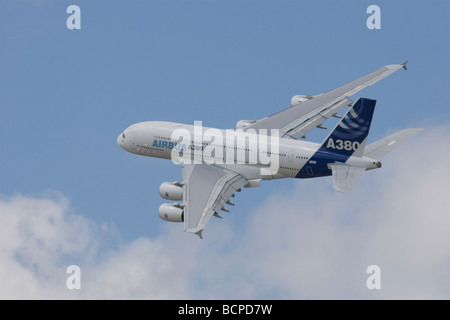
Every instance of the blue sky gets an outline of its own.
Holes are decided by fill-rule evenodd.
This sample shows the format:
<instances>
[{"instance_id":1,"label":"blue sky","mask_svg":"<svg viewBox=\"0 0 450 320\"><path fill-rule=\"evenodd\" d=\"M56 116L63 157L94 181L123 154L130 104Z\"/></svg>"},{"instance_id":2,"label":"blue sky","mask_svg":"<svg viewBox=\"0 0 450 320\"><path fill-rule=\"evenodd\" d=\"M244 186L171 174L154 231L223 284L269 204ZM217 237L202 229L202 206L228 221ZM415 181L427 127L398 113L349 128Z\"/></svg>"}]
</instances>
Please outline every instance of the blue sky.
<instances>
[{"instance_id":1,"label":"blue sky","mask_svg":"<svg viewBox=\"0 0 450 320\"><path fill-rule=\"evenodd\" d=\"M96 1L0 0L0 117L1 149L0 194L7 199L19 194L30 198L45 198L54 192L61 193L70 203L69 214L78 214L98 225L106 225L119 233L119 242L129 244L139 238L160 239L176 230L191 244L195 239L184 233L182 225L170 225L158 218L158 206L166 201L159 196L158 189L161 182L181 180L181 170L170 161L141 157L126 153L116 145L116 136L132 123L148 120L164 120L191 124L199 119L208 127L231 128L241 119L259 119L288 107L292 96L298 94L317 94L334 88L388 64L398 64L408 59L408 71L401 70L357 95L378 100L369 140L374 141L397 130L410 127L446 127L449 119L449 32L449 1L198 1ZM237 196L231 215L220 221L212 220L215 230L223 225L237 233L246 231L243 225L255 215L248 215L267 198L288 194L300 186L327 186L324 190L331 192L331 179L318 181L300 181L288 180L265 182L260 189L247 189ZM381 7L381 30L366 29L366 7L375 3ZM68 30L66 7L76 3L81 9L81 30ZM318 142L326 136L326 132L318 130L308 138ZM205 238L212 242L224 234L205 231ZM282 290L268 293L262 297L284 297ZM238 244L232 237L228 239L233 246ZM221 250L231 249L222 242ZM305 198L318 196L302 194Z\"/></svg>"}]
</instances>

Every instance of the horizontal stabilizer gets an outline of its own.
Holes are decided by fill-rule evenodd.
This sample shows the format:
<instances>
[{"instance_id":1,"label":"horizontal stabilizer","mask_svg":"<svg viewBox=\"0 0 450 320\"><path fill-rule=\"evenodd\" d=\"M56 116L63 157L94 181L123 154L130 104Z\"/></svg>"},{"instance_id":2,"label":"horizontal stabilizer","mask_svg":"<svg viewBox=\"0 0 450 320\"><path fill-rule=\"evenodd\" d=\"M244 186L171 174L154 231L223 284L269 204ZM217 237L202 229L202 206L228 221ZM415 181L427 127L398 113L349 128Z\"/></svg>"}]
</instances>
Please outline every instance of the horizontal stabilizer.
<instances>
[{"instance_id":1,"label":"horizontal stabilizer","mask_svg":"<svg viewBox=\"0 0 450 320\"><path fill-rule=\"evenodd\" d=\"M406 129L384 138L373 143L367 146L364 151L364 156L370 157L370 158L378 160L382 158L382 157L396 148L406 141L424 130L423 128L415 128L411 129Z\"/></svg>"},{"instance_id":2,"label":"horizontal stabilizer","mask_svg":"<svg viewBox=\"0 0 450 320\"><path fill-rule=\"evenodd\" d=\"M341 192L349 192L353 187L364 172L367 169L363 167L358 167L341 164L335 164L337 163L329 165L332 171L334 189Z\"/></svg>"}]
</instances>

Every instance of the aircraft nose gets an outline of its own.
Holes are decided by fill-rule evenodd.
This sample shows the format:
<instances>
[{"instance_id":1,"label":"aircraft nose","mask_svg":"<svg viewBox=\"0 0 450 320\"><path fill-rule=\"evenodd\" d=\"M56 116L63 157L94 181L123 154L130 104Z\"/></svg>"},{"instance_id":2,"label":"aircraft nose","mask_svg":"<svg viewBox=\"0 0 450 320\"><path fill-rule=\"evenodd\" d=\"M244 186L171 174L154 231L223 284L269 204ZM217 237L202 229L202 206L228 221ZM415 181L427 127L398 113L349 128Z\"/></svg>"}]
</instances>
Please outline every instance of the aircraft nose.
<instances>
[{"instance_id":1,"label":"aircraft nose","mask_svg":"<svg viewBox=\"0 0 450 320\"><path fill-rule=\"evenodd\" d=\"M122 148L124 148L125 140L125 135L126 134L122 133L117 137L117 144Z\"/></svg>"}]
</instances>

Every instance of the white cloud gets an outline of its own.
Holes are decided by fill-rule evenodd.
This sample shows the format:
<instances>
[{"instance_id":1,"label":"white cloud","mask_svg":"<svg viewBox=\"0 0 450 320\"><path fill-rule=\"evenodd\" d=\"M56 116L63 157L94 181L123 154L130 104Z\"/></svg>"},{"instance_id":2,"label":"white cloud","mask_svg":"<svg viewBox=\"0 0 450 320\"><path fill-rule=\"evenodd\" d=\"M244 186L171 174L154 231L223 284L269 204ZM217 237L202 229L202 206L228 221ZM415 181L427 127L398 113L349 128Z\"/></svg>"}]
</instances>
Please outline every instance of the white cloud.
<instances>
[{"instance_id":1,"label":"white cloud","mask_svg":"<svg viewBox=\"0 0 450 320\"><path fill-rule=\"evenodd\" d=\"M117 231L111 226L99 225L72 210L66 196L55 194L39 197L13 196L0 198L0 298L148 298L152 299L207 298L285 298L290 299L315 298L450 298L450 240L450 203L446 197L450 188L450 171L447 167L450 159L450 150L446 147L450 133L442 128L424 132L383 160L385 168L366 173L350 194L341 194L332 190L330 178L294 181L295 188L290 194L274 195L245 217L239 216L209 225L203 241L182 232L179 224L166 224L161 220L162 232L157 238L140 238L125 244ZM82 273L81 290L67 290L66 285L66 267L71 264L79 264ZM374 263L381 267L381 291L371 291L366 288L366 267ZM233 224L242 224L236 232Z\"/></svg>"},{"instance_id":2,"label":"white cloud","mask_svg":"<svg viewBox=\"0 0 450 320\"><path fill-rule=\"evenodd\" d=\"M182 257L193 251L178 248L173 241L164 243L159 239L140 238L128 244L110 245L110 241L120 242L120 237L113 228L97 225L81 215L71 212L67 198L56 193L42 198L27 197L19 195L0 198L0 298L6 299L13 298L146 298L176 298L187 297L184 281L188 269L175 263L174 257ZM66 280L71 275L66 273L67 267L73 264L79 265L81 269L81 290L69 290L66 286Z\"/></svg>"},{"instance_id":3,"label":"white cloud","mask_svg":"<svg viewBox=\"0 0 450 320\"><path fill-rule=\"evenodd\" d=\"M36 298L44 296L57 298L59 293L55 290L61 282L65 285L65 268L62 274L58 268L67 256L86 255L90 250L89 246L95 246L95 239L92 235L93 223L81 216L68 214L68 202L61 194L55 194L50 198L37 199L18 195L11 197L1 197L0 202L0 279L1 287L0 298Z\"/></svg>"}]
</instances>

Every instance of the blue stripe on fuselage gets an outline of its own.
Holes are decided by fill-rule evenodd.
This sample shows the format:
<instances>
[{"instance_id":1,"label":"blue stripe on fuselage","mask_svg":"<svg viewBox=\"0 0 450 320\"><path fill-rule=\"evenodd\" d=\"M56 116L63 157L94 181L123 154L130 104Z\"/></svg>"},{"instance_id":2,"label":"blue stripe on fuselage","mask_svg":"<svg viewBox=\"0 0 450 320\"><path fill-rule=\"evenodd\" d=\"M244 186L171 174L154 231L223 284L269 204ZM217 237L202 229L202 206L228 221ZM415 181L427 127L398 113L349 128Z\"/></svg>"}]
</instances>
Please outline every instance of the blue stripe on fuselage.
<instances>
[{"instance_id":1,"label":"blue stripe on fuselage","mask_svg":"<svg viewBox=\"0 0 450 320\"><path fill-rule=\"evenodd\" d=\"M345 163L351 155L345 155L334 153L324 150L323 151L321 147L309 160L301 169L297 174L295 178L312 178L317 177L328 176L332 174L331 170L327 167L329 163L340 162Z\"/></svg>"}]
</instances>

